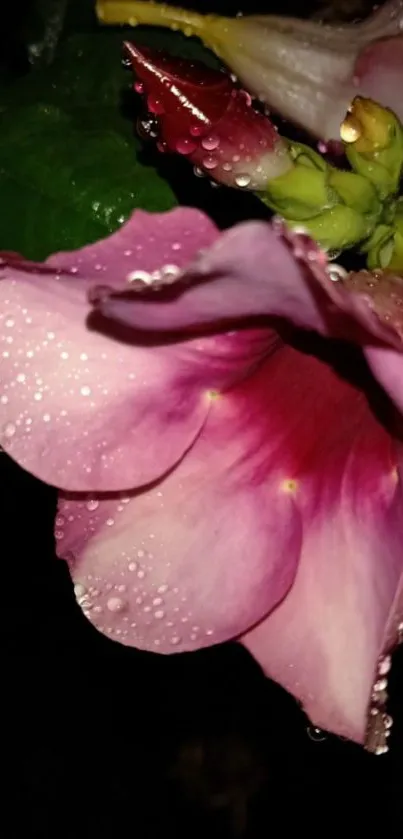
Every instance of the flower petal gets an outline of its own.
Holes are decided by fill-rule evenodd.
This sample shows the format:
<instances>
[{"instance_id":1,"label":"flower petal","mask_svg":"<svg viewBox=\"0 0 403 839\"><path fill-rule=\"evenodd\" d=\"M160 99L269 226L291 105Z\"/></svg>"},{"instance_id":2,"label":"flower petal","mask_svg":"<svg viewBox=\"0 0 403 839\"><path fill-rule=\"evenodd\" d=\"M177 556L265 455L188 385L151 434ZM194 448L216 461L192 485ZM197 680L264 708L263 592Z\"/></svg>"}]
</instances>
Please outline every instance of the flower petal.
<instances>
[{"instance_id":1,"label":"flower petal","mask_svg":"<svg viewBox=\"0 0 403 839\"><path fill-rule=\"evenodd\" d=\"M361 272L349 275L332 262L328 264L326 254L305 233L288 230L282 223L246 222L225 232L213 246L203 253L178 277L177 294L168 296L144 295L137 288L130 293L104 289L96 304L105 316L132 328L148 330L178 330L219 324L224 321L239 323L246 319L263 316L289 321L297 327L318 332L329 337L359 340L363 343L375 340L401 347L400 335L396 333L402 284L399 278L377 272ZM394 306L395 318L389 317L392 300L399 290L399 297ZM382 277L378 294L372 293Z\"/></svg>"},{"instance_id":2,"label":"flower petal","mask_svg":"<svg viewBox=\"0 0 403 839\"><path fill-rule=\"evenodd\" d=\"M350 456L341 472L338 497L331 508L327 503L326 478L316 507L304 515L304 539L302 555L294 585L286 598L271 615L241 640L260 663L268 676L276 680L300 701L313 724L376 749L385 747L377 738L372 742L374 725L382 715L382 704L379 692L374 710L370 716L371 694L376 679L385 674L388 664L384 657L399 641L397 626L403 619L403 559L402 555L403 507L401 479L385 442L377 447L378 457L374 454L374 438L365 423L354 431ZM376 688L383 691L383 682Z\"/></svg>"},{"instance_id":3,"label":"flower petal","mask_svg":"<svg viewBox=\"0 0 403 839\"><path fill-rule=\"evenodd\" d=\"M301 519L287 479L287 451L284 444L290 442L291 430L284 430L279 416L268 411L273 398L284 412L289 400L281 385L283 375L290 374L301 357L293 350L278 348L277 340L260 369L232 390L216 396L206 424L193 448L169 475L145 491L114 499L61 497L55 531L59 555L68 560L80 604L96 627L130 645L165 653L200 648L233 637L257 621L285 595L293 580L301 547Z\"/></svg>"},{"instance_id":4,"label":"flower petal","mask_svg":"<svg viewBox=\"0 0 403 839\"><path fill-rule=\"evenodd\" d=\"M403 116L401 89L403 74L403 36L399 35L395 37L386 38L370 43L359 55L355 68L355 76L361 93L389 108L402 120Z\"/></svg>"},{"instance_id":5,"label":"flower petal","mask_svg":"<svg viewBox=\"0 0 403 839\"><path fill-rule=\"evenodd\" d=\"M243 634L268 612L272 614L243 640L269 673L302 700L314 723L362 742L364 736L367 710L378 657L388 635L396 641L397 603L392 617L393 602L403 570L401 550L403 510L395 444L373 416L364 397L321 362L292 349L275 346L255 374L217 398L196 444L173 472L147 491L113 499L61 497L56 528L59 555L68 560L81 608L97 628L126 644L164 653L191 650Z\"/></svg>"},{"instance_id":6,"label":"flower petal","mask_svg":"<svg viewBox=\"0 0 403 839\"><path fill-rule=\"evenodd\" d=\"M328 293L322 290L313 274L312 265L318 262L318 272L323 275L326 264L326 256L313 241L304 236L286 233L283 227L270 225L264 222L247 222L224 232L218 241L185 270L178 283L178 295L160 299L157 294L145 299L136 290L131 294L111 291L100 296L97 304L104 315L125 325L146 330L170 329L174 330L218 324L222 321L237 321L252 317L269 316L289 319L299 326L328 334L328 319L331 314ZM327 273L328 285L332 284ZM325 309L329 302L329 313Z\"/></svg>"},{"instance_id":7,"label":"flower petal","mask_svg":"<svg viewBox=\"0 0 403 839\"><path fill-rule=\"evenodd\" d=\"M151 270L173 262L180 266L217 237L216 230L206 217L193 210L177 210L160 216L136 213L123 229L106 240L73 253L53 256L44 266L28 263L9 255L1 268L1 341L2 345L0 415L1 444L20 464L46 482L71 490L115 490L137 486L156 479L179 459L194 440L204 423L210 404L205 391L220 384L228 371L221 358L213 359L209 368L200 363L200 353L190 342L163 347L134 345L130 336L118 331L111 334L96 331L87 320L90 308L86 298L96 276L119 288L133 269Z\"/></svg>"}]
</instances>

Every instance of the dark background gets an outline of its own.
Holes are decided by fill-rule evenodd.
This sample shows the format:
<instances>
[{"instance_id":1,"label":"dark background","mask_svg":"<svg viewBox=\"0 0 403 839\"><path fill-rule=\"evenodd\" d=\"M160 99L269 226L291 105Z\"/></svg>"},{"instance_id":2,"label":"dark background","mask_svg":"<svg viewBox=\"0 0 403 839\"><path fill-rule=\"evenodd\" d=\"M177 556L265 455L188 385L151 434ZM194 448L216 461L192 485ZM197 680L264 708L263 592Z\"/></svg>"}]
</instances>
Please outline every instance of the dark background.
<instances>
[{"instance_id":1,"label":"dark background","mask_svg":"<svg viewBox=\"0 0 403 839\"><path fill-rule=\"evenodd\" d=\"M352 820L380 810L384 832L403 835L399 804L403 778L403 647L396 653L390 684L390 712L394 719L389 755L376 757L351 744L330 736L317 737L293 699L263 677L259 668L244 650L232 643L200 653L165 658L125 648L96 633L77 608L66 567L54 558L53 529L55 494L15 466L4 454L0 454L2 552L2 707L1 716L3 777L2 834L6 839L71 839L82 836L139 837L181 836L266 837L272 832L317 828L327 831L338 815L353 831ZM26 47L32 37L41 39L41 17L31 1L23 0L8 8L2 21L1 67L10 75L32 72ZM295 3L271 5L270 12L316 13L320 5ZM360 7L346 2L326 6L325 16L357 16ZM204 9L232 13L239 11L230 0L198 5ZM269 11L266 5L253 0L247 11Z\"/></svg>"}]
</instances>

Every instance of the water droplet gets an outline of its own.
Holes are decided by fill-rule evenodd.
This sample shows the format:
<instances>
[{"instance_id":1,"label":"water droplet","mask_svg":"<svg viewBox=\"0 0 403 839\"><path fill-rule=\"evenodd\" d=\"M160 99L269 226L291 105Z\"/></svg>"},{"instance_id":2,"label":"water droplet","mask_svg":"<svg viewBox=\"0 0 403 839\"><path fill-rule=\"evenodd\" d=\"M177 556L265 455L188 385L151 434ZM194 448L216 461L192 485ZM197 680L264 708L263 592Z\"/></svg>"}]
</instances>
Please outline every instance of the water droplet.
<instances>
[{"instance_id":1,"label":"water droplet","mask_svg":"<svg viewBox=\"0 0 403 839\"><path fill-rule=\"evenodd\" d=\"M55 533L55 538L57 541L61 541L64 537L64 531L62 530L56 530Z\"/></svg>"},{"instance_id":2,"label":"water droplet","mask_svg":"<svg viewBox=\"0 0 403 839\"><path fill-rule=\"evenodd\" d=\"M215 135L211 135L202 139L201 144L204 149L208 151L212 151L216 149L219 145L219 138Z\"/></svg>"},{"instance_id":3,"label":"water droplet","mask_svg":"<svg viewBox=\"0 0 403 839\"><path fill-rule=\"evenodd\" d=\"M107 607L110 611L114 612L118 612L122 610L123 609L124 603L121 598L114 597L112 597L108 599L107 603Z\"/></svg>"},{"instance_id":4,"label":"water droplet","mask_svg":"<svg viewBox=\"0 0 403 839\"><path fill-rule=\"evenodd\" d=\"M378 671L381 676L385 676L390 671L391 667L391 656L387 655L379 662Z\"/></svg>"},{"instance_id":5,"label":"water droplet","mask_svg":"<svg viewBox=\"0 0 403 839\"><path fill-rule=\"evenodd\" d=\"M142 569L140 569L137 573L137 577L140 579L144 579L146 575L145 576L145 571Z\"/></svg>"},{"instance_id":6,"label":"water droplet","mask_svg":"<svg viewBox=\"0 0 403 839\"><path fill-rule=\"evenodd\" d=\"M146 285L150 285L153 281L152 277L150 273L142 270L135 270L131 272L126 276L127 282L131 284L134 283L141 283Z\"/></svg>"},{"instance_id":7,"label":"water droplet","mask_svg":"<svg viewBox=\"0 0 403 839\"><path fill-rule=\"evenodd\" d=\"M192 154L197 148L196 143L189 139L185 138L179 139L176 143L176 149L179 154L188 155Z\"/></svg>"},{"instance_id":8,"label":"water droplet","mask_svg":"<svg viewBox=\"0 0 403 839\"><path fill-rule=\"evenodd\" d=\"M194 125L190 127L189 132L193 137L198 137L201 135L203 128L197 125Z\"/></svg>"},{"instance_id":9,"label":"water droplet","mask_svg":"<svg viewBox=\"0 0 403 839\"><path fill-rule=\"evenodd\" d=\"M163 603L163 599L161 597L157 597L153 599L153 605L157 606L162 604Z\"/></svg>"},{"instance_id":10,"label":"water droplet","mask_svg":"<svg viewBox=\"0 0 403 839\"><path fill-rule=\"evenodd\" d=\"M42 400L43 396L42 392L38 391L34 393L34 400L36 401L40 401Z\"/></svg>"},{"instance_id":11,"label":"water droplet","mask_svg":"<svg viewBox=\"0 0 403 839\"><path fill-rule=\"evenodd\" d=\"M134 88L137 93L142 94L144 91L144 84L140 81L136 81L134 84ZM131 63L129 59L129 64Z\"/></svg>"},{"instance_id":12,"label":"water droplet","mask_svg":"<svg viewBox=\"0 0 403 839\"><path fill-rule=\"evenodd\" d=\"M86 594L86 590L85 586L79 583L75 585L74 586L74 593L77 598L81 598L82 597Z\"/></svg>"},{"instance_id":13,"label":"water droplet","mask_svg":"<svg viewBox=\"0 0 403 839\"><path fill-rule=\"evenodd\" d=\"M129 570L133 572L133 571L137 570L137 566L138 567L136 562L130 562L128 566Z\"/></svg>"},{"instance_id":14,"label":"water droplet","mask_svg":"<svg viewBox=\"0 0 403 839\"><path fill-rule=\"evenodd\" d=\"M85 396L89 396L91 393L91 388L87 385L85 385L81 387L80 391L81 395Z\"/></svg>"},{"instance_id":15,"label":"water droplet","mask_svg":"<svg viewBox=\"0 0 403 839\"><path fill-rule=\"evenodd\" d=\"M346 270L341 266L333 264L328 267L327 271L329 278L332 282L337 282L345 278L347 274Z\"/></svg>"},{"instance_id":16,"label":"water droplet","mask_svg":"<svg viewBox=\"0 0 403 839\"><path fill-rule=\"evenodd\" d=\"M239 96L243 97L245 101L247 106L250 106L252 102L252 98L250 94L245 90L244 91L243 89L239 91Z\"/></svg>"},{"instance_id":17,"label":"water droplet","mask_svg":"<svg viewBox=\"0 0 403 839\"><path fill-rule=\"evenodd\" d=\"M168 585L164 584L163 584L158 587L157 592L160 594L166 593L168 590Z\"/></svg>"},{"instance_id":18,"label":"water droplet","mask_svg":"<svg viewBox=\"0 0 403 839\"><path fill-rule=\"evenodd\" d=\"M223 170L228 172L232 171L232 167L231 163L225 162L223 165Z\"/></svg>"},{"instance_id":19,"label":"water droplet","mask_svg":"<svg viewBox=\"0 0 403 839\"><path fill-rule=\"evenodd\" d=\"M136 127L137 132L141 139L146 140L155 139L158 137L159 129L158 121L155 117L150 114L149 116L140 118L137 120Z\"/></svg>"},{"instance_id":20,"label":"water droplet","mask_svg":"<svg viewBox=\"0 0 403 839\"><path fill-rule=\"evenodd\" d=\"M173 635L170 640L170 643L175 646L179 644L181 641L181 640L180 636L176 635Z\"/></svg>"},{"instance_id":21,"label":"water droplet","mask_svg":"<svg viewBox=\"0 0 403 839\"><path fill-rule=\"evenodd\" d=\"M212 156L208 156L203 159L202 163L203 167L209 171L210 171L217 167L218 163L217 159Z\"/></svg>"},{"instance_id":22,"label":"water droplet","mask_svg":"<svg viewBox=\"0 0 403 839\"><path fill-rule=\"evenodd\" d=\"M306 730L309 738L314 742L324 742L327 738L326 734L318 727L308 726Z\"/></svg>"},{"instance_id":23,"label":"water droplet","mask_svg":"<svg viewBox=\"0 0 403 839\"><path fill-rule=\"evenodd\" d=\"M235 177L235 182L237 186L243 188L247 187L250 183L251 179L249 175L245 174L240 174Z\"/></svg>"},{"instance_id":24,"label":"water droplet","mask_svg":"<svg viewBox=\"0 0 403 839\"><path fill-rule=\"evenodd\" d=\"M152 95L147 97L147 104L149 109L152 113L157 115L164 113L164 107L162 103L159 99Z\"/></svg>"},{"instance_id":25,"label":"water droplet","mask_svg":"<svg viewBox=\"0 0 403 839\"><path fill-rule=\"evenodd\" d=\"M114 525L115 521L113 518L108 518L106 521L106 525L109 526L109 527Z\"/></svg>"},{"instance_id":26,"label":"water droplet","mask_svg":"<svg viewBox=\"0 0 403 839\"><path fill-rule=\"evenodd\" d=\"M178 276L181 272L178 266L174 264L166 264L160 269L160 273L162 280L166 283L172 282L177 279Z\"/></svg>"},{"instance_id":27,"label":"water droplet","mask_svg":"<svg viewBox=\"0 0 403 839\"><path fill-rule=\"evenodd\" d=\"M90 499L86 502L86 506L87 510L91 512L96 510L99 506L99 501L96 499Z\"/></svg>"},{"instance_id":28,"label":"water droplet","mask_svg":"<svg viewBox=\"0 0 403 839\"><path fill-rule=\"evenodd\" d=\"M194 174L196 177L201 178L205 177L205 173L203 171L200 167L194 166L193 170Z\"/></svg>"},{"instance_id":29,"label":"water droplet","mask_svg":"<svg viewBox=\"0 0 403 839\"><path fill-rule=\"evenodd\" d=\"M4 426L3 430L4 436L8 439L12 438L16 432L16 427L13 423L9 422Z\"/></svg>"}]
</instances>

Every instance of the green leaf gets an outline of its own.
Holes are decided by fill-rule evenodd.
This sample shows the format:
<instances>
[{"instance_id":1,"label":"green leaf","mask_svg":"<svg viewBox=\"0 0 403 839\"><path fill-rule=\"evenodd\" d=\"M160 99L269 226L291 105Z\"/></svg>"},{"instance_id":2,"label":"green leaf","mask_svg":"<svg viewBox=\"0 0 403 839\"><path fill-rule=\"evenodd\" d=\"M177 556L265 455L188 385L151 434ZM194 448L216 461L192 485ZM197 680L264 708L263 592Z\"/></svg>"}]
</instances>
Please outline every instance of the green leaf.
<instances>
[{"instance_id":1,"label":"green leaf","mask_svg":"<svg viewBox=\"0 0 403 839\"><path fill-rule=\"evenodd\" d=\"M0 248L18 251L31 258L40 259L57 250L75 248L105 236L126 220L135 207L153 211L170 209L176 201L168 185L152 168L141 166L136 159L136 145L107 127L85 127L57 107L36 105L13 113L13 119L0 126L0 187L3 209L0 222Z\"/></svg>"},{"instance_id":2,"label":"green leaf","mask_svg":"<svg viewBox=\"0 0 403 839\"><path fill-rule=\"evenodd\" d=\"M99 29L92 33L74 35L62 41L52 67L40 67L25 77L0 89L0 190L3 211L0 215L0 249L19 251L29 258L40 259L59 250L79 247L106 235L115 229L137 208L153 211L165 211L178 203L169 183L159 175L157 167L165 161L155 153L152 165L145 165L142 144L136 139L133 125L138 105L131 93L132 77L121 65L122 41L129 37L169 51L199 58L206 53L198 43L169 32ZM126 92L129 96L129 114L122 105Z\"/></svg>"}]
</instances>

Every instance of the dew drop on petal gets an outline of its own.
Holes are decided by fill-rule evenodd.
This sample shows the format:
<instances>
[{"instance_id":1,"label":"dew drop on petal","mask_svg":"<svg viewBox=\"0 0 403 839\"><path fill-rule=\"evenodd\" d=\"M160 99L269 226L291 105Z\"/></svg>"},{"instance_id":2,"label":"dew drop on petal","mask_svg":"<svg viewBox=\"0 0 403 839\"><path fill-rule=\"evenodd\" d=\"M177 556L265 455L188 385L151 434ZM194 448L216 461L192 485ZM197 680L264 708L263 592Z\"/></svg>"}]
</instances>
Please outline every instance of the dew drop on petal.
<instances>
[{"instance_id":1,"label":"dew drop on petal","mask_svg":"<svg viewBox=\"0 0 403 839\"><path fill-rule=\"evenodd\" d=\"M198 137L200 136L202 132L202 128L201 127L197 125L194 125L190 127L189 131L192 137Z\"/></svg>"},{"instance_id":2,"label":"dew drop on petal","mask_svg":"<svg viewBox=\"0 0 403 839\"><path fill-rule=\"evenodd\" d=\"M250 183L251 179L249 175L245 174L240 174L235 177L235 182L237 186L243 188L247 187Z\"/></svg>"},{"instance_id":3,"label":"dew drop on petal","mask_svg":"<svg viewBox=\"0 0 403 839\"><path fill-rule=\"evenodd\" d=\"M12 438L16 432L16 427L13 423L9 422L4 426L3 431L4 436L8 439Z\"/></svg>"},{"instance_id":4,"label":"dew drop on petal","mask_svg":"<svg viewBox=\"0 0 403 839\"><path fill-rule=\"evenodd\" d=\"M96 510L99 506L99 501L96 499L88 499L87 503L86 501L86 506L87 510L91 512Z\"/></svg>"},{"instance_id":5,"label":"dew drop on petal","mask_svg":"<svg viewBox=\"0 0 403 839\"><path fill-rule=\"evenodd\" d=\"M306 730L309 738L314 742L324 742L327 738L323 731L319 727L308 726Z\"/></svg>"},{"instance_id":6,"label":"dew drop on petal","mask_svg":"<svg viewBox=\"0 0 403 839\"><path fill-rule=\"evenodd\" d=\"M181 641L181 637L177 635L173 635L170 639L170 643L175 646L178 645Z\"/></svg>"},{"instance_id":7,"label":"dew drop on petal","mask_svg":"<svg viewBox=\"0 0 403 839\"><path fill-rule=\"evenodd\" d=\"M192 154L197 148L196 143L190 139L186 138L181 138L176 143L176 149L179 154L188 155Z\"/></svg>"},{"instance_id":8,"label":"dew drop on petal","mask_svg":"<svg viewBox=\"0 0 403 839\"><path fill-rule=\"evenodd\" d=\"M219 145L219 138L213 134L202 139L201 144L204 149L208 151L212 151L216 149Z\"/></svg>"},{"instance_id":9,"label":"dew drop on petal","mask_svg":"<svg viewBox=\"0 0 403 839\"><path fill-rule=\"evenodd\" d=\"M147 104L150 111L154 114L164 114L164 107L162 103L159 99L152 95L150 95L147 100Z\"/></svg>"},{"instance_id":10,"label":"dew drop on petal","mask_svg":"<svg viewBox=\"0 0 403 839\"><path fill-rule=\"evenodd\" d=\"M112 612L118 612L122 610L124 605L123 599L115 597L112 597L108 599L107 604L107 608Z\"/></svg>"},{"instance_id":11,"label":"dew drop on petal","mask_svg":"<svg viewBox=\"0 0 403 839\"><path fill-rule=\"evenodd\" d=\"M209 171L214 169L218 166L218 162L216 158L212 156L208 156L203 159L202 163L203 167Z\"/></svg>"}]
</instances>

